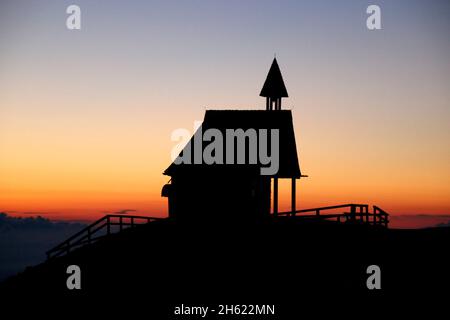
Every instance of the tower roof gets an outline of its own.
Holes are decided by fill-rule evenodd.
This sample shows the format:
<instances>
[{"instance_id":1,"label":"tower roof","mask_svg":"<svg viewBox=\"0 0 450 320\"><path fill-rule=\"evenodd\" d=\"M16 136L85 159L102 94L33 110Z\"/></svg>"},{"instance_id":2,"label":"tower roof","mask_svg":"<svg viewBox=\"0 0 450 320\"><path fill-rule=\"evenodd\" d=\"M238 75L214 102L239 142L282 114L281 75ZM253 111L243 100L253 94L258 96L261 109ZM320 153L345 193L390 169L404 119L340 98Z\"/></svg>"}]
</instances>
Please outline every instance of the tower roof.
<instances>
[{"instance_id":1,"label":"tower roof","mask_svg":"<svg viewBox=\"0 0 450 320\"><path fill-rule=\"evenodd\" d=\"M283 79L280 69L277 62L276 58L274 58L268 74L262 89L259 96L273 98L288 97L288 95Z\"/></svg>"}]
</instances>

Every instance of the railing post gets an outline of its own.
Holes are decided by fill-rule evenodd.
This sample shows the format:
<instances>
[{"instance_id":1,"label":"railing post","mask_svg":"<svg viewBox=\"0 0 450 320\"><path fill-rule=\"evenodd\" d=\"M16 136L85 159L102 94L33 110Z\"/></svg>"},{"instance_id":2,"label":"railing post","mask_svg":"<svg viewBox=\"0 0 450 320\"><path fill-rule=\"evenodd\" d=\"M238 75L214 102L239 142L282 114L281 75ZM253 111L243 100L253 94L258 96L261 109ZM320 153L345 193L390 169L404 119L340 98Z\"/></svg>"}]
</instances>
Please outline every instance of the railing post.
<instances>
[{"instance_id":1,"label":"railing post","mask_svg":"<svg viewBox=\"0 0 450 320\"><path fill-rule=\"evenodd\" d=\"M131 227L134 227L134 217L131 217Z\"/></svg>"},{"instance_id":2,"label":"railing post","mask_svg":"<svg viewBox=\"0 0 450 320\"><path fill-rule=\"evenodd\" d=\"M110 216L107 216L107 235L110 235L110 230L111 232L110 227Z\"/></svg>"},{"instance_id":3,"label":"railing post","mask_svg":"<svg viewBox=\"0 0 450 320\"><path fill-rule=\"evenodd\" d=\"M91 244L91 231L90 226L87 231L88 231L88 244Z\"/></svg>"},{"instance_id":4,"label":"railing post","mask_svg":"<svg viewBox=\"0 0 450 320\"><path fill-rule=\"evenodd\" d=\"M123 227L122 224L123 220L122 222L122 216L120 216L119 219L119 228L121 232Z\"/></svg>"},{"instance_id":5,"label":"railing post","mask_svg":"<svg viewBox=\"0 0 450 320\"><path fill-rule=\"evenodd\" d=\"M352 221L355 222L356 220L356 209L355 205L352 204L351 206L350 215Z\"/></svg>"}]
</instances>

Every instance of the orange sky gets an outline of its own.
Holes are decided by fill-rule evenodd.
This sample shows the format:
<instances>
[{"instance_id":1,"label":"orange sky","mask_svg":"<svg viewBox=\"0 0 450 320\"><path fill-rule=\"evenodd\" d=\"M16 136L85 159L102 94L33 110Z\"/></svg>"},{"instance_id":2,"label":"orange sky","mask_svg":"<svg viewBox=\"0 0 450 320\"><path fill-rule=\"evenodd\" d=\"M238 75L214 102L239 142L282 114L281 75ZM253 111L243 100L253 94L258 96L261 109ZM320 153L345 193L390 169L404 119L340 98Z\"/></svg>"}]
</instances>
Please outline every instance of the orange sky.
<instances>
[{"instance_id":1,"label":"orange sky","mask_svg":"<svg viewBox=\"0 0 450 320\"><path fill-rule=\"evenodd\" d=\"M170 162L170 150L176 144L170 140L170 124L165 128L157 123L149 125L144 121L138 123L126 132L107 127L98 132L95 119L81 120L72 118L73 125L61 125L54 129L43 128L39 132L24 129L14 139L3 141L3 147L7 148L9 156L1 161L1 185L0 200L3 211L32 212L46 213L48 217L59 219L87 219L99 217L106 212L112 212L124 209L136 209L137 213L157 216L166 214L166 199L160 197L160 189L169 179L161 173ZM375 204L392 213L450 213L448 198L449 193L447 164L441 159L432 157L425 150L434 146L424 145L424 155L417 154L403 145L405 150L395 150L395 142L377 134L373 139L362 141L361 137L353 137L351 141L340 139L330 129L328 134L314 135L314 126L305 126L305 130L295 119L300 160L303 172L311 177L298 181L298 207L303 208L349 202ZM289 181L280 182L280 210L289 209ZM184 119L173 118L174 122L180 124ZM187 117L187 124L192 123Z\"/></svg>"}]
</instances>

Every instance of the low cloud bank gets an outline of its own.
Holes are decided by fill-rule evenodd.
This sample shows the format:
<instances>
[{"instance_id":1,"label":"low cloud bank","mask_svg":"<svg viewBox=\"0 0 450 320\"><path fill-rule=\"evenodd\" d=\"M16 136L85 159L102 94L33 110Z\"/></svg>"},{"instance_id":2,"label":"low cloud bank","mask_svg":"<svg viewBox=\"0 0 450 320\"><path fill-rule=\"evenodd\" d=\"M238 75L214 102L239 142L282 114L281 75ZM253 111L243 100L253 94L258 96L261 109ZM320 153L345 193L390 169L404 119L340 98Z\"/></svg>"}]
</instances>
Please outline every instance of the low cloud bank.
<instances>
[{"instance_id":1,"label":"low cloud bank","mask_svg":"<svg viewBox=\"0 0 450 320\"><path fill-rule=\"evenodd\" d=\"M85 227L85 224L68 222L54 222L40 216L36 217L12 217L5 213L0 213L0 281L23 270L28 266L35 265L45 260L45 252L78 231Z\"/></svg>"},{"instance_id":2,"label":"low cloud bank","mask_svg":"<svg viewBox=\"0 0 450 320\"><path fill-rule=\"evenodd\" d=\"M390 215L389 219L390 221L389 227L392 228L411 229L415 229L435 227L450 227L450 215L428 214L416 214L412 215Z\"/></svg>"}]
</instances>

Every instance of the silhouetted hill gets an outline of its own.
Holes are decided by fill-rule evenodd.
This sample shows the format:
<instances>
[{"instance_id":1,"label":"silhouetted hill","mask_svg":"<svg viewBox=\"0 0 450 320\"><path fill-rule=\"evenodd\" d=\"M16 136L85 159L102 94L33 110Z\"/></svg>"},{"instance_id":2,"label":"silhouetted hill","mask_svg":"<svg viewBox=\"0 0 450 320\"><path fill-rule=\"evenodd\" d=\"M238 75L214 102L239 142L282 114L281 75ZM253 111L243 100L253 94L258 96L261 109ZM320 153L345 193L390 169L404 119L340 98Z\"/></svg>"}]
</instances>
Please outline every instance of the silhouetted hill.
<instances>
[{"instance_id":1,"label":"silhouetted hill","mask_svg":"<svg viewBox=\"0 0 450 320\"><path fill-rule=\"evenodd\" d=\"M300 314L299 303L308 304L312 301L348 303L354 299L365 300L369 305L389 298L438 295L438 291L449 285L448 274L450 264L447 258L450 235L450 228L437 228L418 230L393 230L357 225L337 225L332 223L302 224L287 219L278 221L269 221L253 224L235 225L224 223L199 224L177 224L165 219L123 231L93 245L81 248L65 256L48 261L7 280L2 286L3 293L63 299L77 297L81 299L125 299L131 301L144 301L148 312L168 313L177 304L240 303L276 304L285 313ZM80 265L82 272L82 289L69 291L66 287L66 267L72 264ZM368 290L366 286L366 267L373 264L380 265L382 290Z\"/></svg>"}]
</instances>

